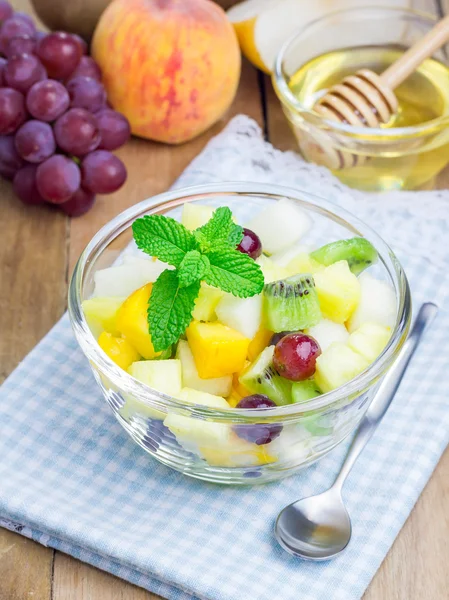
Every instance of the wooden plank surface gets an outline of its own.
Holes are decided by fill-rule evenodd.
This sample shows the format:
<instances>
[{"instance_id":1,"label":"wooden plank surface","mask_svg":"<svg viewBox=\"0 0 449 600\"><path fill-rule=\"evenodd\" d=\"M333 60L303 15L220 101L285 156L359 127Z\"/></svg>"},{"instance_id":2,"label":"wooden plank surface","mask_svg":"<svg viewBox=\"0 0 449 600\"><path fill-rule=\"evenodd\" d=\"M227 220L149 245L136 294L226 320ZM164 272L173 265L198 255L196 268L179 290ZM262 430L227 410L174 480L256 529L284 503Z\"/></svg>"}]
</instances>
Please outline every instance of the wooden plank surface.
<instances>
[{"instance_id":1,"label":"wooden plank surface","mask_svg":"<svg viewBox=\"0 0 449 600\"><path fill-rule=\"evenodd\" d=\"M115 194L100 199L88 215L71 221L56 212L22 207L14 197L8 183L0 182L2 218L0 226L0 382L48 330L65 310L67 279L80 252L98 228L119 212L138 201L168 188L174 180L211 137L217 133L232 115L243 112L250 115L263 125L262 108L257 73L245 62L238 96L230 111L214 128L193 142L175 148L135 139L118 152L128 167L129 177L125 186ZM449 522L447 512L449 497L449 450L442 459L413 512L366 594L363 600L441 600L448 597L449 583ZM155 600L156 596L87 565L5 530L0 530L0 600ZM294 141L267 78L265 80L266 128L270 141L281 149L295 149ZM437 181L438 188L449 188L449 168ZM31 12L28 0L14 0L15 9Z\"/></svg>"}]
</instances>

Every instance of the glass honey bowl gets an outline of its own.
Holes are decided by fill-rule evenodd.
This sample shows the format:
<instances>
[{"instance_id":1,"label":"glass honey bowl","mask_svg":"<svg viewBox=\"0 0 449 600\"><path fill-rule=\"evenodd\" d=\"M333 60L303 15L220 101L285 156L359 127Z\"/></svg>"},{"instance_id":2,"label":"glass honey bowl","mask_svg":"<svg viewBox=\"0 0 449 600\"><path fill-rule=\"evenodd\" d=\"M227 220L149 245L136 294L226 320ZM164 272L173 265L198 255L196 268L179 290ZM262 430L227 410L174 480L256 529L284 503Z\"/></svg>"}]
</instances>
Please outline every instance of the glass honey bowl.
<instances>
[{"instance_id":1,"label":"glass honey bowl","mask_svg":"<svg viewBox=\"0 0 449 600\"><path fill-rule=\"evenodd\" d=\"M325 119L313 110L314 104L330 87L363 67L381 73L435 25L437 19L431 15L410 9L365 7L338 11L309 23L285 42L277 57L273 74L273 85L297 140L300 152L307 161L326 165L328 155L336 150L351 155L358 166L330 169L342 182L352 187L368 191L427 189L432 188L435 176L449 163L449 45L444 47L422 63L420 67L395 90L400 108L388 123L378 128L358 127Z\"/></svg>"}]
</instances>

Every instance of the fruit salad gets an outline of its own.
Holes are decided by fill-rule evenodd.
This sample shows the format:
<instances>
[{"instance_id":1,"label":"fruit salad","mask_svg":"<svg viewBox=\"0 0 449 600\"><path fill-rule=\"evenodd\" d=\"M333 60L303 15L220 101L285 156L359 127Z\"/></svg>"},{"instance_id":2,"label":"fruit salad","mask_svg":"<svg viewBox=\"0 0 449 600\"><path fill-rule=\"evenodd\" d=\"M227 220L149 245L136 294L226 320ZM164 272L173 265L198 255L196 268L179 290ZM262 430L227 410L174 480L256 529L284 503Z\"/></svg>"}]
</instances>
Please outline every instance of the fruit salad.
<instances>
[{"instance_id":1,"label":"fruit salad","mask_svg":"<svg viewBox=\"0 0 449 600\"><path fill-rule=\"evenodd\" d=\"M397 312L396 294L391 284L372 275L369 268L378 260L377 251L366 238L336 239L315 248L303 244L313 227L311 219L293 200L283 199L262 209L249 223L239 224L228 207L215 208L195 203L185 203L180 222L158 214L137 219L132 226L136 248L125 252L116 265L95 272L93 296L83 302L83 311L88 324L104 353L119 367L144 384L183 403L221 410L262 410L266 416L272 408L307 402L347 384L377 359L389 341ZM134 411L163 428L182 448L214 466L235 467L271 464L291 453L306 452L311 439L332 435L332 419L307 417L302 425L286 426L279 422L241 423L212 422L154 408L127 397L120 413L125 419Z\"/></svg>"}]
</instances>

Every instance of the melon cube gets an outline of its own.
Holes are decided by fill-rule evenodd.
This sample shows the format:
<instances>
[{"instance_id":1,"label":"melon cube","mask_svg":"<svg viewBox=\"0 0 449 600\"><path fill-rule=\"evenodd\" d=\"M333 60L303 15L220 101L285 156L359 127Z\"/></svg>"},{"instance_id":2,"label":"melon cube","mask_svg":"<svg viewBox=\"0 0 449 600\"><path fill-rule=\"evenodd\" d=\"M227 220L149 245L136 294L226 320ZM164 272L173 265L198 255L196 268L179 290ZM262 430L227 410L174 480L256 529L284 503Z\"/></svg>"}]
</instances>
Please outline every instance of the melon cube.
<instances>
[{"instance_id":1,"label":"melon cube","mask_svg":"<svg viewBox=\"0 0 449 600\"><path fill-rule=\"evenodd\" d=\"M280 252L275 253L269 258L273 261L280 266L284 267L288 267L289 263L290 263L296 258L301 255L306 255L310 252L310 248L305 245L296 245L291 246Z\"/></svg>"},{"instance_id":2,"label":"melon cube","mask_svg":"<svg viewBox=\"0 0 449 600\"><path fill-rule=\"evenodd\" d=\"M190 388L218 396L228 397L231 392L232 384L232 375L226 375L222 377L205 379L201 378L196 367L193 355L189 346L188 342L184 340L180 340L178 344L176 356L181 362L182 378L182 383L184 387Z\"/></svg>"},{"instance_id":3,"label":"melon cube","mask_svg":"<svg viewBox=\"0 0 449 600\"><path fill-rule=\"evenodd\" d=\"M261 267L262 272L264 276L264 280L265 284L287 278L289 274L288 270L273 261L269 258L263 255L262 255L256 259L256 263Z\"/></svg>"},{"instance_id":4,"label":"melon cube","mask_svg":"<svg viewBox=\"0 0 449 600\"><path fill-rule=\"evenodd\" d=\"M128 372L131 376L152 388L167 395L179 398L182 388L181 361L176 359L170 359L166 360L148 360L135 362L129 367Z\"/></svg>"},{"instance_id":5,"label":"melon cube","mask_svg":"<svg viewBox=\"0 0 449 600\"><path fill-rule=\"evenodd\" d=\"M332 343L337 342L346 343L349 337L349 333L344 325L335 322L328 319L322 319L318 324L305 330L305 334L312 336L318 343L323 353Z\"/></svg>"},{"instance_id":6,"label":"melon cube","mask_svg":"<svg viewBox=\"0 0 449 600\"><path fill-rule=\"evenodd\" d=\"M343 260L337 262L314 274L314 278L318 295L321 310L324 317L329 319L338 323L343 323L347 321L356 308L360 298L360 284L358 278L351 272L347 261Z\"/></svg>"},{"instance_id":7,"label":"melon cube","mask_svg":"<svg viewBox=\"0 0 449 600\"><path fill-rule=\"evenodd\" d=\"M396 295L393 287L385 281L379 280L365 272L361 274L359 278L360 288L360 299L358 305L349 320L347 324L349 331L352 332L359 328L364 322L376 323L383 326L392 328L395 324L397 312L397 306Z\"/></svg>"},{"instance_id":8,"label":"melon cube","mask_svg":"<svg viewBox=\"0 0 449 600\"><path fill-rule=\"evenodd\" d=\"M391 330L388 328L376 323L364 323L349 336L348 345L351 349L357 352L371 363L379 356L389 341L391 334Z\"/></svg>"},{"instance_id":9,"label":"melon cube","mask_svg":"<svg viewBox=\"0 0 449 600\"><path fill-rule=\"evenodd\" d=\"M239 298L231 294L225 294L218 303L215 311L219 321L225 325L238 331L247 338L251 339L255 336L261 325L262 317L262 295L260 294L246 298Z\"/></svg>"},{"instance_id":10,"label":"melon cube","mask_svg":"<svg viewBox=\"0 0 449 600\"><path fill-rule=\"evenodd\" d=\"M98 297L106 297L111 296L126 297L149 282L155 282L159 275L166 269L172 267L158 260L154 261L143 258L133 257L128 257L126 264L107 268L97 271L94 276L95 286L93 296Z\"/></svg>"},{"instance_id":11,"label":"melon cube","mask_svg":"<svg viewBox=\"0 0 449 600\"><path fill-rule=\"evenodd\" d=\"M353 350L348 346L339 342L334 342L317 358L316 365L316 371L314 377L316 383L324 394L347 383L367 368L369 363L363 356Z\"/></svg>"},{"instance_id":12,"label":"melon cube","mask_svg":"<svg viewBox=\"0 0 449 600\"><path fill-rule=\"evenodd\" d=\"M201 205L196 203L188 202L183 205L181 222L188 230L194 230L206 224L212 216L215 208L205 205Z\"/></svg>"}]
</instances>

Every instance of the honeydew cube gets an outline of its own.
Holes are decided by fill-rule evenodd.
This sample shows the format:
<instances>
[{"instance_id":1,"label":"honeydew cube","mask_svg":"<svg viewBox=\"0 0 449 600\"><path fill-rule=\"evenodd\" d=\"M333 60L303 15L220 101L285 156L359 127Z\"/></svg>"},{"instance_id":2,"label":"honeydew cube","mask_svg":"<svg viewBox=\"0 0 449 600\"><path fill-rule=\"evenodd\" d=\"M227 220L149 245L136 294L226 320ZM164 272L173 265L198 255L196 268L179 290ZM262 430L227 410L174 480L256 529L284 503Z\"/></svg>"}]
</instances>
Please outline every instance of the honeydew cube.
<instances>
[{"instance_id":1,"label":"honeydew cube","mask_svg":"<svg viewBox=\"0 0 449 600\"><path fill-rule=\"evenodd\" d=\"M316 383L324 394L347 383L367 368L369 362L360 354L341 342L334 342L317 358L316 365L316 371L314 377Z\"/></svg>"},{"instance_id":2,"label":"honeydew cube","mask_svg":"<svg viewBox=\"0 0 449 600\"><path fill-rule=\"evenodd\" d=\"M389 341L391 334L391 330L388 328L376 323L364 323L349 336L348 345L351 349L358 353L371 363L379 356Z\"/></svg>"},{"instance_id":3,"label":"honeydew cube","mask_svg":"<svg viewBox=\"0 0 449 600\"><path fill-rule=\"evenodd\" d=\"M288 267L289 263L299 256L302 255L308 255L310 251L309 247L305 245L296 245L291 246L280 252L275 253L269 258L273 261L280 266L284 267Z\"/></svg>"},{"instance_id":4,"label":"honeydew cube","mask_svg":"<svg viewBox=\"0 0 449 600\"><path fill-rule=\"evenodd\" d=\"M93 334L97 338L104 331L115 336L119 335L116 325L117 314L121 306L126 298L122 297L96 297L85 300L82 304L82 308L87 322Z\"/></svg>"},{"instance_id":5,"label":"honeydew cube","mask_svg":"<svg viewBox=\"0 0 449 600\"><path fill-rule=\"evenodd\" d=\"M99 270L94 274L95 287L93 297L127 297L135 291L148 283L153 283L164 270L171 267L165 263L158 261L147 260L143 258L134 258L132 262Z\"/></svg>"},{"instance_id":6,"label":"honeydew cube","mask_svg":"<svg viewBox=\"0 0 449 600\"><path fill-rule=\"evenodd\" d=\"M225 325L239 332L247 338L251 339L255 336L261 325L262 319L262 296L261 294L246 298L239 298L230 294L225 294L217 305L215 311L219 321Z\"/></svg>"},{"instance_id":7,"label":"honeydew cube","mask_svg":"<svg viewBox=\"0 0 449 600\"><path fill-rule=\"evenodd\" d=\"M232 384L232 375L226 375L222 377L205 379L201 378L196 367L193 355L189 346L188 342L184 340L180 340L178 344L176 357L180 360L181 364L182 378L183 387L191 388L217 396L227 397L231 394Z\"/></svg>"},{"instance_id":8,"label":"honeydew cube","mask_svg":"<svg viewBox=\"0 0 449 600\"><path fill-rule=\"evenodd\" d=\"M298 242L311 227L311 220L307 214L292 200L284 198L279 201L271 204L252 219L248 226L248 228L254 231L259 237L262 243L263 251L269 254L274 254L285 250L290 246Z\"/></svg>"},{"instance_id":9,"label":"honeydew cube","mask_svg":"<svg viewBox=\"0 0 449 600\"><path fill-rule=\"evenodd\" d=\"M315 283L321 310L324 317L329 319L338 323L343 323L348 320L355 310L360 298L360 284L358 278L351 272L347 261L343 260L337 262L314 274Z\"/></svg>"},{"instance_id":10,"label":"honeydew cube","mask_svg":"<svg viewBox=\"0 0 449 600\"><path fill-rule=\"evenodd\" d=\"M169 359L167 360L150 360L134 362L129 368L128 372L131 376L152 388L167 395L177 398L180 396L182 387L181 360L175 359Z\"/></svg>"},{"instance_id":11,"label":"honeydew cube","mask_svg":"<svg viewBox=\"0 0 449 600\"><path fill-rule=\"evenodd\" d=\"M365 272L359 276L360 290L360 299L356 308L349 320L347 324L348 330L352 332L359 328L365 322L376 323L385 327L392 328L395 324L397 312L397 305L395 292L393 287L385 281L377 279L372 276L369 273Z\"/></svg>"},{"instance_id":12,"label":"honeydew cube","mask_svg":"<svg viewBox=\"0 0 449 600\"><path fill-rule=\"evenodd\" d=\"M205 205L201 205L196 203L188 202L183 205L181 222L188 230L194 230L202 226L208 222L212 216L215 208Z\"/></svg>"},{"instance_id":13,"label":"honeydew cube","mask_svg":"<svg viewBox=\"0 0 449 600\"><path fill-rule=\"evenodd\" d=\"M312 336L318 343L323 353L332 343L337 342L347 343L349 336L349 334L346 328L343 324L337 323L328 319L322 319L318 324L305 330L305 334Z\"/></svg>"},{"instance_id":14,"label":"honeydew cube","mask_svg":"<svg viewBox=\"0 0 449 600\"><path fill-rule=\"evenodd\" d=\"M199 321L212 321L216 319L215 309L220 300L224 295L223 291L219 289L202 282L201 285L199 294L195 301L195 306L193 312L193 319Z\"/></svg>"},{"instance_id":15,"label":"honeydew cube","mask_svg":"<svg viewBox=\"0 0 449 600\"><path fill-rule=\"evenodd\" d=\"M264 276L264 280L265 284L287 278L289 274L288 270L284 267L280 266L269 258L263 255L262 255L256 259L256 263L260 266Z\"/></svg>"}]
</instances>

